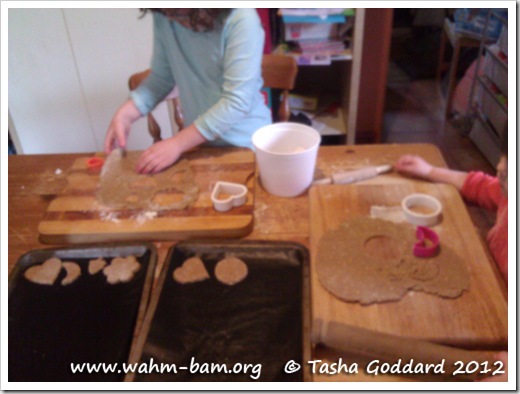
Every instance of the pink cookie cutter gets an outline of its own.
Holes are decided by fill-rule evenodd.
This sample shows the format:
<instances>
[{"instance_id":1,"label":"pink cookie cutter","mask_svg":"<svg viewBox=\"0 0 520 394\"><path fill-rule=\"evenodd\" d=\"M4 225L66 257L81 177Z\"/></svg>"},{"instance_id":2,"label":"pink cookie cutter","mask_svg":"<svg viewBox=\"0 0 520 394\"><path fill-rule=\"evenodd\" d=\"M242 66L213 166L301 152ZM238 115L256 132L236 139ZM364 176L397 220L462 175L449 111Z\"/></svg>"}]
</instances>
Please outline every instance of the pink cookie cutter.
<instances>
[{"instance_id":1,"label":"pink cookie cutter","mask_svg":"<svg viewBox=\"0 0 520 394\"><path fill-rule=\"evenodd\" d=\"M430 257L434 256L437 252L439 248L439 237L437 233L429 228L424 226L418 226L416 231L416 235L418 242L414 246L413 252L415 257ZM426 241L431 243L427 245Z\"/></svg>"}]
</instances>

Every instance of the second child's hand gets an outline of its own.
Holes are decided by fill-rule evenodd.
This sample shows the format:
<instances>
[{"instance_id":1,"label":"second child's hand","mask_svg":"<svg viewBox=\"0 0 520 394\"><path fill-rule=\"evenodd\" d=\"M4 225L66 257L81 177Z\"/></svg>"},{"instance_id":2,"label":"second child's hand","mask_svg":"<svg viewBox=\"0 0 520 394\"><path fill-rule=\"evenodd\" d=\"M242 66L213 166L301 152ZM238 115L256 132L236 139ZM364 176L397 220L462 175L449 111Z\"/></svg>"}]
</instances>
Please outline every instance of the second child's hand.
<instances>
[{"instance_id":1,"label":"second child's hand","mask_svg":"<svg viewBox=\"0 0 520 394\"><path fill-rule=\"evenodd\" d=\"M155 143L149 148L142 153L136 165L136 172L143 174L147 174L156 173L161 171L175 163L179 158L182 152L179 149L178 145L172 137Z\"/></svg>"},{"instance_id":2,"label":"second child's hand","mask_svg":"<svg viewBox=\"0 0 520 394\"><path fill-rule=\"evenodd\" d=\"M136 165L136 172L144 174L148 174L160 172L177 161L183 153L207 141L193 124L180 131L172 137L158 142L154 144L149 148L143 152Z\"/></svg>"}]
</instances>

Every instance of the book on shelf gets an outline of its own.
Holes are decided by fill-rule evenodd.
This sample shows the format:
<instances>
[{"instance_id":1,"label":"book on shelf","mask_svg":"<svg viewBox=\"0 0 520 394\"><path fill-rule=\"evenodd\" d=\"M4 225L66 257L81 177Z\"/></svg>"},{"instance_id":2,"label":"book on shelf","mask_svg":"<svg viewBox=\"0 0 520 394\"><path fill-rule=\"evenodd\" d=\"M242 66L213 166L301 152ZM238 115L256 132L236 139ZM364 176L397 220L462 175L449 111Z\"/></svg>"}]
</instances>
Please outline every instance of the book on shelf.
<instances>
[{"instance_id":1,"label":"book on shelf","mask_svg":"<svg viewBox=\"0 0 520 394\"><path fill-rule=\"evenodd\" d=\"M330 65L332 61L341 60L352 60L352 54L351 49L347 47L339 52L319 53L321 52L311 53L304 53L291 49L287 43L284 43L277 46L272 53L275 54L285 55L294 57L299 65L304 66L312 65L316 66L320 65L324 66L326 65Z\"/></svg>"},{"instance_id":2,"label":"book on shelf","mask_svg":"<svg viewBox=\"0 0 520 394\"><path fill-rule=\"evenodd\" d=\"M325 40L302 40L295 43L295 50L300 52L303 54L338 54L344 51L346 47L345 42L337 39L327 39Z\"/></svg>"}]
</instances>

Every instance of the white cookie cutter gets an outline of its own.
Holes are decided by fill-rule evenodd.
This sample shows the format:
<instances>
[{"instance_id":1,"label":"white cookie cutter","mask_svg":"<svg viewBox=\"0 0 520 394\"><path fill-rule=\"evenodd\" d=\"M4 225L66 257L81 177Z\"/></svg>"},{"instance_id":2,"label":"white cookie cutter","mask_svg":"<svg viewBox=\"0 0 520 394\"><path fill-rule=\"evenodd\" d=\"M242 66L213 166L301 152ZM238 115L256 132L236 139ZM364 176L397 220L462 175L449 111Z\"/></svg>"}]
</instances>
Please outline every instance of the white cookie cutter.
<instances>
[{"instance_id":1,"label":"white cookie cutter","mask_svg":"<svg viewBox=\"0 0 520 394\"><path fill-rule=\"evenodd\" d=\"M243 205L247 199L247 187L241 184L235 183L226 182L218 181L212 191L211 198L213 205L214 209L221 212L224 212L236 207ZM219 196L224 193L225 194L229 194L230 196L224 199L219 199Z\"/></svg>"},{"instance_id":2,"label":"white cookie cutter","mask_svg":"<svg viewBox=\"0 0 520 394\"><path fill-rule=\"evenodd\" d=\"M435 198L429 195L423 194L411 194L403 199L401 204L406 220L412 224L419 226L433 226L439 222L442 209L442 204ZM430 213L421 213L411 210L415 206L427 207L433 211Z\"/></svg>"}]
</instances>

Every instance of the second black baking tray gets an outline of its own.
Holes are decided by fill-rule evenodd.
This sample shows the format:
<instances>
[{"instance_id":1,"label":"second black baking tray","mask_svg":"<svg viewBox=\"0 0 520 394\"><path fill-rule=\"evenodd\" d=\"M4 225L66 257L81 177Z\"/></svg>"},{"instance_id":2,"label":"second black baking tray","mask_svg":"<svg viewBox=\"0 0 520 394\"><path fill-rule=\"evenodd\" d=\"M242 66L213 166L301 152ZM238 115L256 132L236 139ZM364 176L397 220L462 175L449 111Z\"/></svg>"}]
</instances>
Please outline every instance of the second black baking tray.
<instances>
[{"instance_id":1,"label":"second black baking tray","mask_svg":"<svg viewBox=\"0 0 520 394\"><path fill-rule=\"evenodd\" d=\"M120 381L125 377L119 366L128 361L137 321L143 318L149 299L157 256L154 244L108 244L104 246L82 246L67 248L52 248L32 251L21 257L14 268L9 280L8 321L8 381ZM53 285L43 285L30 282L24 276L25 270L34 265L40 264L50 257L57 257L64 261L73 261L81 267L81 275L74 283L64 286L60 283L65 275L64 269ZM125 257L133 254L141 265L132 280L126 283L108 284L103 271L91 276L88 272L88 261L102 256L110 264L112 257ZM71 363L84 368L83 372L72 373ZM90 363L90 367L102 369L88 372L86 363ZM111 369L116 362L118 368Z\"/></svg>"},{"instance_id":2,"label":"second black baking tray","mask_svg":"<svg viewBox=\"0 0 520 394\"><path fill-rule=\"evenodd\" d=\"M190 241L180 242L170 250L146 315L133 360L149 367L146 373L130 374L126 380L145 381L186 381L190 382L217 381L303 381L303 371L294 369L295 362L301 366L306 355L305 344L309 343L303 329L308 309L303 307L308 294L304 285L304 273L308 268L308 250L299 244L287 242L253 241L239 240L235 241ZM241 282L231 286L219 282L215 276L214 270L216 263L226 256L235 256L244 261L248 267L248 276ZM196 256L201 258L210 276L208 280L187 284L180 284L173 279L173 271L187 259ZM159 368L171 367L167 373Z\"/></svg>"}]
</instances>

